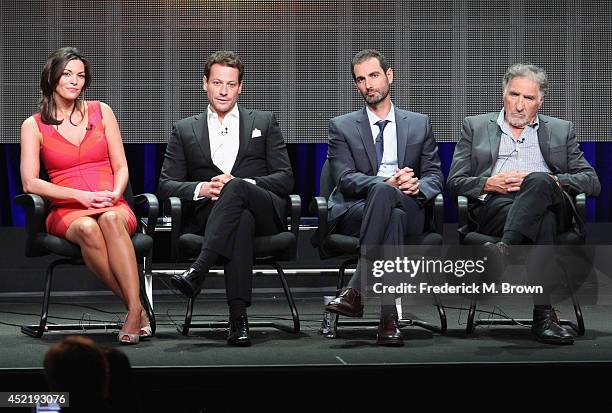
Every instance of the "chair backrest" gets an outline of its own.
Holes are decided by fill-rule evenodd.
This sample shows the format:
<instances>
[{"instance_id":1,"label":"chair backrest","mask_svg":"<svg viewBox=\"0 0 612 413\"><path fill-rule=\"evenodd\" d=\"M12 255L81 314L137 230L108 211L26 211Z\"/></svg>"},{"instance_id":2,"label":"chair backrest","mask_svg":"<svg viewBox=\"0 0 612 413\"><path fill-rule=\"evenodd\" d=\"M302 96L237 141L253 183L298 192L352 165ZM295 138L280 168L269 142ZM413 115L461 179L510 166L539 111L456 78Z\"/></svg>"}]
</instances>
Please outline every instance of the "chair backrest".
<instances>
[{"instance_id":1,"label":"chair backrest","mask_svg":"<svg viewBox=\"0 0 612 413\"><path fill-rule=\"evenodd\" d=\"M320 178L320 195L327 199L333 190L335 188L336 184L331 173L331 168L329 164L329 160L327 159L324 164L321 171Z\"/></svg>"}]
</instances>

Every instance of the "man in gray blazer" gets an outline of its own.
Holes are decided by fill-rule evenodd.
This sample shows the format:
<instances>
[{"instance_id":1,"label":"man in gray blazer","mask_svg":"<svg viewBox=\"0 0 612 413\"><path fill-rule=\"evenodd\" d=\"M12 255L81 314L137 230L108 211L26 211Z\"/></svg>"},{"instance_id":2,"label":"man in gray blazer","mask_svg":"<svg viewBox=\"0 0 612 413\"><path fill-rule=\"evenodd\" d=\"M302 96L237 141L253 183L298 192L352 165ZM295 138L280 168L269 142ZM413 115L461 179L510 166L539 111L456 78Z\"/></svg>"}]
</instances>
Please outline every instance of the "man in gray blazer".
<instances>
[{"instance_id":1,"label":"man in gray blazer","mask_svg":"<svg viewBox=\"0 0 612 413\"><path fill-rule=\"evenodd\" d=\"M456 146L447 184L449 194L467 196L470 202L470 212L478 226L478 232L502 238L500 243L490 247L501 257L508 255L510 244L553 244L556 234L567 229L572 217L572 205L566 194L584 193L588 195L597 195L601 189L598 177L579 148L572 123L564 120L538 114L548 88L547 76L544 70L534 65L516 64L507 69L503 81L503 109L499 112L467 117L463 123L460 139ZM536 339L544 343L573 344L573 336L560 325L551 305L535 305L532 331Z\"/></svg>"},{"instance_id":2,"label":"man in gray blazer","mask_svg":"<svg viewBox=\"0 0 612 413\"><path fill-rule=\"evenodd\" d=\"M329 147L328 156L332 174L337 185L330 196L328 204L328 215L333 232L359 237L361 246L403 245L406 236L421 233L424 227L424 204L442 191L443 177L440 167L440 161L429 118L424 115L394 108L389 91L395 75L381 53L375 50L362 50L352 59L352 72L355 85L366 102L366 108L334 118L329 122ZM351 317L360 317L364 313L361 298L362 279L359 265L347 288L335 299L326 306L327 310ZM383 301L376 343L383 345L404 345L398 323L398 315L394 303Z\"/></svg>"}]
</instances>

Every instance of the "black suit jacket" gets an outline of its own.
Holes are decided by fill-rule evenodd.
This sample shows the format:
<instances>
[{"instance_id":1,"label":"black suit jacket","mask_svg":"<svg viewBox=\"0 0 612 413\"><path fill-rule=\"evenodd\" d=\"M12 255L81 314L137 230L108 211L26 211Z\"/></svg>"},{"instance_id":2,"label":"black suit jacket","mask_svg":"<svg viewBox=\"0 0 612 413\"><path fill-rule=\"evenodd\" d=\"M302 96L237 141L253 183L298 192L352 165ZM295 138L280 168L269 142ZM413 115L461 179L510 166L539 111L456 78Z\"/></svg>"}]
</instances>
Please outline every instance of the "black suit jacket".
<instances>
[{"instance_id":1,"label":"black suit jacket","mask_svg":"<svg viewBox=\"0 0 612 413\"><path fill-rule=\"evenodd\" d=\"M328 220L333 222L343 215L352 205L367 197L368 191L375 184L386 180L376 175L376 150L366 110L366 108L334 118L329 122L329 149L328 156L336 187L330 196L328 204ZM430 119L425 115L395 108L395 114L397 141L398 165L401 169L406 166L412 168L419 179L419 189L427 200L434 198L441 192L443 185L443 176L437 146L433 136Z\"/></svg>"},{"instance_id":2,"label":"black suit jacket","mask_svg":"<svg viewBox=\"0 0 612 413\"><path fill-rule=\"evenodd\" d=\"M286 197L293 188L293 174L283 137L275 117L271 112L258 111L239 107L239 149L231 174L238 178L250 178L255 180L256 185L270 192L275 212L280 222L285 222ZM213 162L211 157L207 121L207 112L177 121L173 126L172 133L167 146L159 183L159 194L162 200L175 195L183 200L193 200L195 188L200 182L209 181L214 177L223 173ZM261 136L253 138L253 133L256 129L261 132ZM209 198L198 201L204 203L212 202Z\"/></svg>"},{"instance_id":3,"label":"black suit jacket","mask_svg":"<svg viewBox=\"0 0 612 413\"><path fill-rule=\"evenodd\" d=\"M447 184L448 191L452 196L463 195L474 200L480 196L487 179L491 174L498 156L501 136L501 129L497 123L499 112L465 117L463 124L460 138L456 146ZM577 142L572 122L539 114L540 123L537 134L541 153L552 174L556 175L564 189L573 194L582 193L589 195L598 195L600 191L600 182L594 170L585 158Z\"/></svg>"}]
</instances>

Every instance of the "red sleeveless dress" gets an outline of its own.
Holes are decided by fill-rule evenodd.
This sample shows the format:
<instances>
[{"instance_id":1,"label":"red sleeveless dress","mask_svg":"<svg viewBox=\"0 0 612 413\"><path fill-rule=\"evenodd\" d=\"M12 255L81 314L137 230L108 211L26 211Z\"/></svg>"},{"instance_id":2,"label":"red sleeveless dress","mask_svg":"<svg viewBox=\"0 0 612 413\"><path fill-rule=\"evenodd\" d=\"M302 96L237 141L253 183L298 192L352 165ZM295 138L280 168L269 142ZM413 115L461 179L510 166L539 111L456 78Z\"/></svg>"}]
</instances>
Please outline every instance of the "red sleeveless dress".
<instances>
[{"instance_id":1,"label":"red sleeveless dress","mask_svg":"<svg viewBox=\"0 0 612 413\"><path fill-rule=\"evenodd\" d=\"M41 157L50 179L51 183L62 186L88 191L100 191L105 190L112 191L114 187L114 176L110 161L104 127L102 121L102 114L100 102L96 101L87 102L88 110L89 127L82 141L80 146L76 146L61 135L53 125L47 125L42 122L39 113L34 115L42 136ZM52 199L50 212L46 220L47 231L51 234L64 238L67 230L71 223L77 219L84 216L96 217L107 211L122 210L128 213L128 225L130 236L135 233L137 225L136 218L123 197L114 206L96 209L87 209L75 200L62 200Z\"/></svg>"}]
</instances>

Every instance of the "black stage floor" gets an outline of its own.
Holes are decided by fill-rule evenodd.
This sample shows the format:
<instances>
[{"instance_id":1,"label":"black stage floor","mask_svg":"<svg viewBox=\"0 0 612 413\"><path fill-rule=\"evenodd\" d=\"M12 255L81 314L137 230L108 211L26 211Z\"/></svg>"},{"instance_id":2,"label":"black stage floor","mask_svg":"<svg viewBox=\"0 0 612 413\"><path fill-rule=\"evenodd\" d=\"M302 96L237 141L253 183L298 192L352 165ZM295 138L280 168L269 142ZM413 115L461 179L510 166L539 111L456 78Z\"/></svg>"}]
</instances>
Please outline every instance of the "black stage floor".
<instances>
[{"instance_id":1,"label":"black stage floor","mask_svg":"<svg viewBox=\"0 0 612 413\"><path fill-rule=\"evenodd\" d=\"M254 329L252 348L232 348L225 344L226 330L193 329L188 336L179 335L176 326L183 318L186 301L174 294L156 294L155 309L158 320L158 335L136 346L122 346L116 342L116 332L80 331L105 346L119 347L129 358L133 368L136 389L140 394L144 411L187 411L200 406L214 407L223 411L243 411L240 407L235 408L235 386L242 382L240 395L255 406L265 406L269 410L285 410L277 399L282 395L294 398L293 409L313 411L334 406L334 401L349 395L349 404L354 405L377 399L383 392L384 398L400 398L406 403L428 405L430 411L460 402L483 408L499 397L507 399L505 406L526 401L532 406L541 401L540 394L557 393L548 404L571 393L573 399L589 404L604 394L597 391L596 375L612 372L612 307L608 305L583 305L587 333L571 346L550 346L533 341L528 327L479 327L469 337L465 332L466 311L458 308L447 309L448 331L444 337L414 326L404 328L405 346L400 348L383 348L375 345L376 328L340 328L339 338L327 339L318 333L322 312L322 297L300 293L297 300L303 330L298 335L271 329ZM23 335L17 325L35 322L39 307L38 299L20 299L0 300L1 391L45 390L41 362L47 349L68 334L54 332L37 339ZM56 297L51 303L51 322L87 320L115 321L123 317L120 307L113 297L81 298L73 297ZM289 321L284 298L267 295L257 296L249 314L251 321L275 319ZM226 319L226 306L221 296L203 296L195 305L196 321L222 321ZM439 322L434 306L404 306L404 317L420 319L434 323ZM510 304L501 309L485 304L481 309L521 317L530 317L530 306ZM563 304L558 307L563 318L573 318L571 306ZM377 307L366 307L366 318L377 318ZM489 314L482 312L477 317L486 318Z\"/></svg>"}]
</instances>

